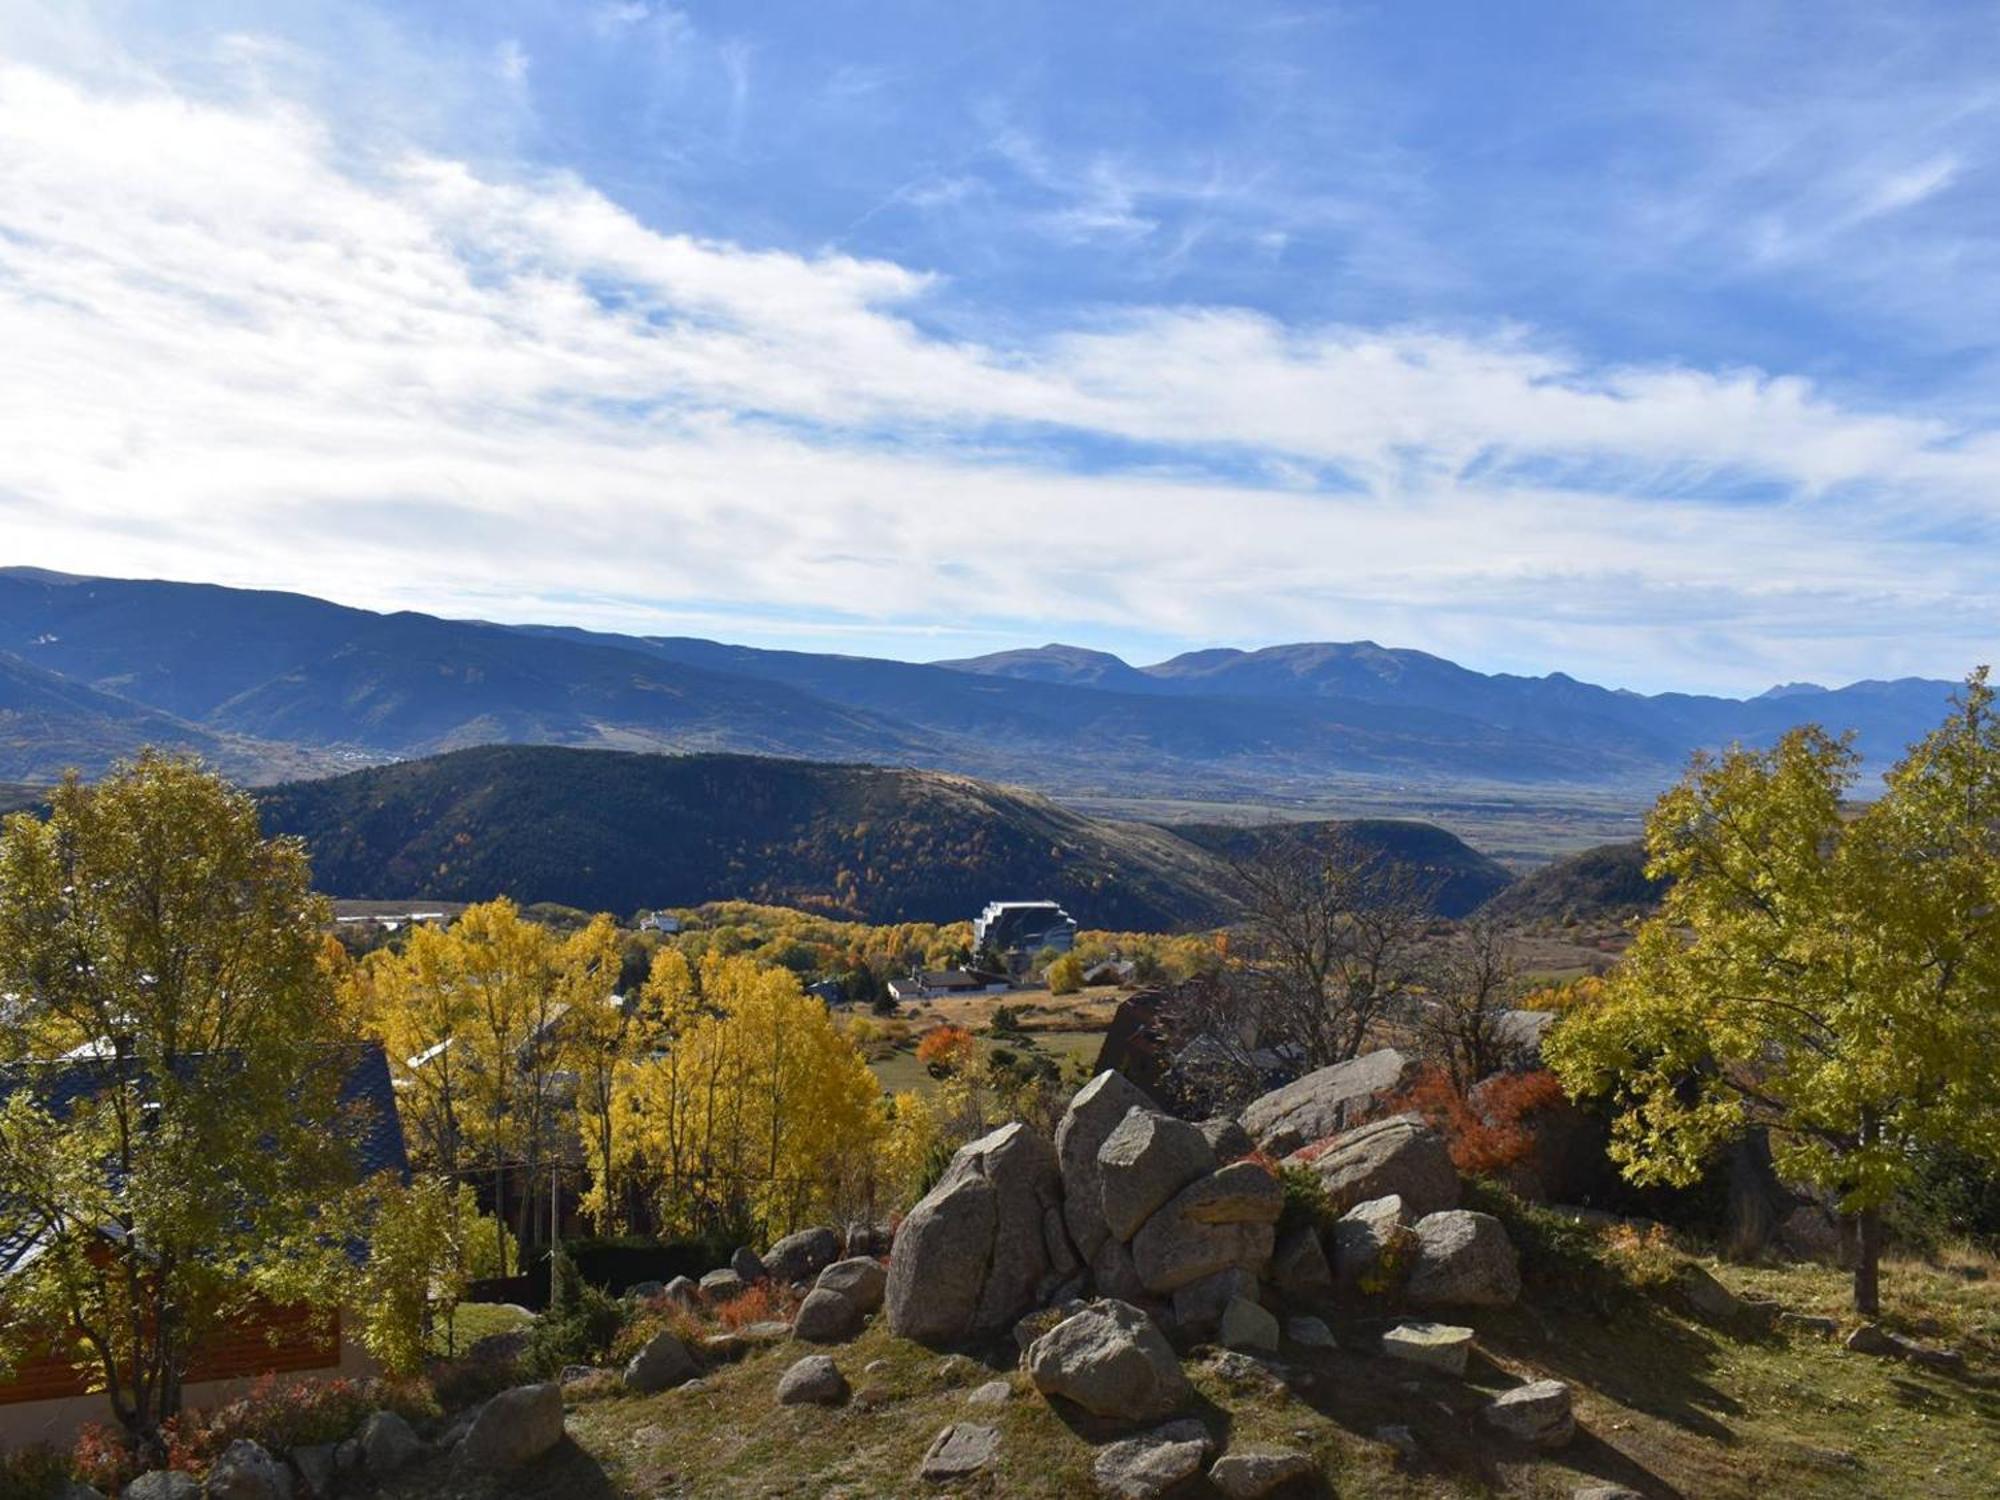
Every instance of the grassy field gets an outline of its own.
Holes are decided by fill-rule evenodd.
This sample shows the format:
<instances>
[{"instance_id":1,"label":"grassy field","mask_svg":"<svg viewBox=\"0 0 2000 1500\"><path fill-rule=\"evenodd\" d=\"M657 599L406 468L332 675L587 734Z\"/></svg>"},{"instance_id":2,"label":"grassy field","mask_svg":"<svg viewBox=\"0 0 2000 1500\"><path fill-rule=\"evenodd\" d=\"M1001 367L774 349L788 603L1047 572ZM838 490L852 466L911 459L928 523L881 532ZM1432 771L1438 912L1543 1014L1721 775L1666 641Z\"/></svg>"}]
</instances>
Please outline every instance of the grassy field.
<instances>
[{"instance_id":1,"label":"grassy field","mask_svg":"<svg viewBox=\"0 0 2000 1500\"><path fill-rule=\"evenodd\" d=\"M1561 855L1598 844L1633 838L1640 832L1645 811L1666 784L1620 787L1524 786L1501 783L1437 783L1359 776L1322 778L1300 786L1293 797L1251 792L1238 800L1110 795L1102 792L1057 793L1058 800L1092 815L1162 823L1193 822L1259 823L1276 820L1394 817L1418 819L1443 827L1486 854L1520 871L1535 868Z\"/></svg>"},{"instance_id":2,"label":"grassy field","mask_svg":"<svg viewBox=\"0 0 2000 1500\"><path fill-rule=\"evenodd\" d=\"M1713 1329L1650 1299L1623 1298L1615 1312L1547 1291L1518 1308L1471 1314L1479 1349L1463 1382L1387 1364L1368 1351L1384 1320L1351 1315L1337 1322L1341 1351L1285 1350L1282 1380L1232 1380L1198 1353L1188 1365L1199 1396L1192 1412L1227 1445L1305 1448L1319 1463L1320 1485L1296 1493L1361 1497L1509 1495L1564 1498L1583 1483L1622 1483L1648 1496L1759 1500L1817 1495L1852 1500L1913 1496L1990 1500L2000 1468L2000 1278L1992 1261L1971 1257L1932 1266L1900 1261L1888 1268L1885 1293L1899 1308L1969 1354L1976 1373L1966 1378L1850 1354L1834 1341L1806 1333ZM641 1398L611 1394L572 1403L571 1440L536 1467L498 1483L453 1474L442 1464L410 1474L385 1491L400 1500L652 1497L881 1497L925 1493L914 1472L934 1434L954 1419L990 1421L1003 1431L1001 1466L953 1493L1029 1499L1090 1495L1093 1445L1115 1434L1101 1422L1053 1407L1033 1392L1004 1341L985 1362L947 1359L889 1336L878 1319L859 1340L833 1351L856 1396L838 1409L778 1408L771 1392L802 1347L784 1343L711 1373L701 1389ZM1477 1408L1495 1392L1542 1375L1567 1380L1576 1390L1580 1434L1569 1448L1549 1457L1509 1446L1481 1428ZM1710 1265L1735 1290L1775 1295L1795 1310L1840 1309L1845 1282L1839 1272L1807 1267L1747 1271ZM1003 1408L966 1408L968 1390L995 1377L1010 1381L1015 1395ZM1409 1463L1372 1434L1387 1423L1411 1428L1421 1456Z\"/></svg>"},{"instance_id":3,"label":"grassy field","mask_svg":"<svg viewBox=\"0 0 2000 1500\"><path fill-rule=\"evenodd\" d=\"M894 1048L883 1051L871 1060L871 1066L886 1093L909 1091L927 1092L937 1084L916 1059L914 1038ZM1030 1032L1033 1047L1053 1057L1060 1064L1077 1058L1087 1069L1095 1064L1105 1033L1101 1030ZM1021 1044L1004 1037L981 1035L974 1038L982 1056L995 1047L1013 1046L1019 1050Z\"/></svg>"}]
</instances>

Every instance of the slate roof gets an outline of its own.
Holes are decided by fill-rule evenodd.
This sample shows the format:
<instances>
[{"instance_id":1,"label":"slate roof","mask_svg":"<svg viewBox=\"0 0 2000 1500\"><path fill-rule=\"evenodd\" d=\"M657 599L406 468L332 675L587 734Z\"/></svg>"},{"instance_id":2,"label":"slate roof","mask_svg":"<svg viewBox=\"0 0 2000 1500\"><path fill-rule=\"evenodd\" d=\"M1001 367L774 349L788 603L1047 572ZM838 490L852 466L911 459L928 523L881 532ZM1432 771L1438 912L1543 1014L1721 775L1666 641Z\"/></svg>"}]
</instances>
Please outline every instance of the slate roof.
<instances>
[{"instance_id":1,"label":"slate roof","mask_svg":"<svg viewBox=\"0 0 2000 1500\"><path fill-rule=\"evenodd\" d=\"M407 1150L385 1054L377 1042L347 1044L329 1050L329 1064L343 1068L338 1098L343 1117L352 1121L350 1144L357 1176L363 1178L387 1170L407 1185L411 1175ZM46 1109L60 1118L79 1100L98 1088L114 1064L109 1058L75 1057L51 1062L32 1062L0 1066L0 1103L25 1087L33 1089ZM35 1255L33 1236L0 1234L0 1279L22 1266Z\"/></svg>"}]
</instances>

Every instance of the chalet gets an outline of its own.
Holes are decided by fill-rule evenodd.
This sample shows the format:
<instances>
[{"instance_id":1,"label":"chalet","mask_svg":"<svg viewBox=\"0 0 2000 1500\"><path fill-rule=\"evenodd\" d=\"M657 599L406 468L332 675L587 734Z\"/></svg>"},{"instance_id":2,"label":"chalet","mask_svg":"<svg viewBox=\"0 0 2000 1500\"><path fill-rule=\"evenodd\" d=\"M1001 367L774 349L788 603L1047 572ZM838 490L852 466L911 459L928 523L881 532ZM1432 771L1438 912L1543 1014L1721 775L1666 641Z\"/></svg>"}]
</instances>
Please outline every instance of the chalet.
<instances>
[{"instance_id":1,"label":"chalet","mask_svg":"<svg viewBox=\"0 0 2000 1500\"><path fill-rule=\"evenodd\" d=\"M336 1311L329 1317L304 1307L259 1304L206 1342L193 1358L182 1393L188 1408L212 1407L241 1395L263 1374L363 1377L377 1372L372 1360ZM55 1355L23 1361L0 1386L0 1453L35 1443L66 1445L84 1425L109 1420L105 1396L92 1393L67 1359ZM408 1182L409 1164L385 1056L378 1044L340 1048L344 1068L339 1103L359 1121L351 1142L355 1169L362 1178L389 1170ZM33 1086L51 1109L61 1111L92 1088L104 1064L95 1058L0 1067L0 1102L20 1088ZM0 1237L0 1304L4 1304L7 1278L31 1263L42 1251L34 1236Z\"/></svg>"},{"instance_id":2,"label":"chalet","mask_svg":"<svg viewBox=\"0 0 2000 1500\"><path fill-rule=\"evenodd\" d=\"M1067 952L1073 948L1079 926L1058 903L1051 901L995 901L988 904L972 925L974 951L992 950L1001 953L1037 953L1045 949Z\"/></svg>"},{"instance_id":3,"label":"chalet","mask_svg":"<svg viewBox=\"0 0 2000 1500\"><path fill-rule=\"evenodd\" d=\"M647 914L640 919L639 928L641 932L651 931L666 935L678 934L682 929L681 919L664 909Z\"/></svg>"},{"instance_id":4,"label":"chalet","mask_svg":"<svg viewBox=\"0 0 2000 1500\"><path fill-rule=\"evenodd\" d=\"M987 994L1008 993L1013 986L1007 977L974 970L954 968L920 972L888 982L890 997L901 1003L947 998L961 998Z\"/></svg>"}]
</instances>

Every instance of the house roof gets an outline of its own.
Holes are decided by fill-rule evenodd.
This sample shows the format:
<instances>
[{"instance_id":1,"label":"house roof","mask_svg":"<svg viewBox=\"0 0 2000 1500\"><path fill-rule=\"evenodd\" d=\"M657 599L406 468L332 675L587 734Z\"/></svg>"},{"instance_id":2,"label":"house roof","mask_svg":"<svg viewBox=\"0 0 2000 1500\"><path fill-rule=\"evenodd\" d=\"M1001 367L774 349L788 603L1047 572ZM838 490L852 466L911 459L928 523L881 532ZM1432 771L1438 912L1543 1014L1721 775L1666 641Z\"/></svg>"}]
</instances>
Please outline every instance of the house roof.
<instances>
[{"instance_id":1,"label":"house roof","mask_svg":"<svg viewBox=\"0 0 2000 1500\"><path fill-rule=\"evenodd\" d=\"M389 1170L407 1185L411 1174L406 1145L385 1054L377 1042L346 1044L330 1049L329 1064L342 1067L338 1101L343 1118L351 1120L349 1143L357 1177L364 1178ZM56 1061L0 1065L0 1104L24 1088L34 1090L44 1108L59 1118L101 1086L115 1062L102 1057L71 1057ZM0 1278L22 1267L36 1256L37 1247L31 1235L0 1235Z\"/></svg>"}]
</instances>

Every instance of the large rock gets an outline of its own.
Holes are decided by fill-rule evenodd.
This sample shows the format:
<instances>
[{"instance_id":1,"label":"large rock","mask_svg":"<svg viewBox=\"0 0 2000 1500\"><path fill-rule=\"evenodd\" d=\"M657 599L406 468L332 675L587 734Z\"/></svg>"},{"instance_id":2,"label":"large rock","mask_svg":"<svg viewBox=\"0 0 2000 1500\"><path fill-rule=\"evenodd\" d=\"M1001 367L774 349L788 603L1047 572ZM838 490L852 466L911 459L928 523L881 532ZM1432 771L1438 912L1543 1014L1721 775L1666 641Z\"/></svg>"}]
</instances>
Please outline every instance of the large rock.
<instances>
[{"instance_id":1,"label":"large rock","mask_svg":"<svg viewBox=\"0 0 2000 1500\"><path fill-rule=\"evenodd\" d=\"M777 1402L782 1405L798 1405L807 1404L831 1406L840 1404L848 1396L848 1384L832 1358L825 1355L809 1355L800 1359L787 1369L777 1387Z\"/></svg>"},{"instance_id":2,"label":"large rock","mask_svg":"<svg viewBox=\"0 0 2000 1500\"><path fill-rule=\"evenodd\" d=\"M675 1277L664 1286L662 1294L667 1301L692 1310L700 1302L700 1286L695 1280L685 1275Z\"/></svg>"},{"instance_id":3,"label":"large rock","mask_svg":"<svg viewBox=\"0 0 2000 1500\"><path fill-rule=\"evenodd\" d=\"M999 1450L999 1431L993 1426L961 1422L952 1424L941 1430L927 1451L919 1467L919 1476L934 1483L944 1483L973 1474L987 1467L997 1458Z\"/></svg>"},{"instance_id":4,"label":"large rock","mask_svg":"<svg viewBox=\"0 0 2000 1500\"><path fill-rule=\"evenodd\" d=\"M564 1434L564 1416L560 1388L552 1383L504 1390L486 1403L459 1446L458 1461L468 1469L499 1471L521 1467L548 1452L560 1442Z\"/></svg>"},{"instance_id":5,"label":"large rock","mask_svg":"<svg viewBox=\"0 0 2000 1500\"><path fill-rule=\"evenodd\" d=\"M1415 1306L1464 1305L1512 1305L1519 1297L1520 1281L1517 1253L1498 1218L1468 1209L1429 1214L1415 1224L1416 1251L1404 1289L1406 1298Z\"/></svg>"},{"instance_id":6,"label":"large rock","mask_svg":"<svg viewBox=\"0 0 2000 1500\"><path fill-rule=\"evenodd\" d=\"M831 1263L819 1272L814 1284L815 1291L830 1291L856 1302L866 1311L873 1311L882 1305L886 1292L888 1272L878 1261L865 1257L855 1257Z\"/></svg>"},{"instance_id":7,"label":"large rock","mask_svg":"<svg viewBox=\"0 0 2000 1500\"><path fill-rule=\"evenodd\" d=\"M1154 1107L1151 1098L1114 1069L1097 1074L1074 1095L1057 1129L1054 1143L1063 1185L1063 1207L1070 1238L1086 1263L1093 1259L1109 1234L1103 1213L1097 1155L1104 1142L1132 1110L1148 1111Z\"/></svg>"},{"instance_id":8,"label":"large rock","mask_svg":"<svg viewBox=\"0 0 2000 1500\"><path fill-rule=\"evenodd\" d=\"M1393 1049L1384 1049L1314 1071L1253 1101L1241 1114L1241 1124L1261 1149L1280 1157L1348 1129L1384 1097L1398 1092L1412 1082L1419 1066L1416 1059Z\"/></svg>"},{"instance_id":9,"label":"large rock","mask_svg":"<svg viewBox=\"0 0 2000 1500\"><path fill-rule=\"evenodd\" d=\"M407 1421L394 1411L381 1410L373 1413L365 1420L359 1434L364 1468L370 1478L381 1480L398 1472L421 1454L423 1445Z\"/></svg>"},{"instance_id":10,"label":"large rock","mask_svg":"<svg viewBox=\"0 0 2000 1500\"><path fill-rule=\"evenodd\" d=\"M1175 1411L1189 1398L1191 1390L1176 1355L1162 1333L1144 1313L1127 1303L1106 1299L1061 1322L1031 1345L1027 1354L1028 1373L1039 1391L1048 1396L1062 1396L1097 1416L1130 1421L1154 1419Z\"/></svg>"},{"instance_id":11,"label":"large rock","mask_svg":"<svg viewBox=\"0 0 2000 1500\"><path fill-rule=\"evenodd\" d=\"M1092 1286L1097 1295L1127 1301L1136 1301L1146 1296L1146 1290L1138 1275L1130 1246L1108 1237L1093 1258L1090 1268Z\"/></svg>"},{"instance_id":12,"label":"large rock","mask_svg":"<svg viewBox=\"0 0 2000 1500\"><path fill-rule=\"evenodd\" d=\"M1382 1273L1407 1231L1408 1214L1401 1197L1393 1194L1354 1205L1333 1225L1333 1267L1338 1285L1347 1290L1382 1281Z\"/></svg>"},{"instance_id":13,"label":"large rock","mask_svg":"<svg viewBox=\"0 0 2000 1500\"><path fill-rule=\"evenodd\" d=\"M1229 1500L1258 1500L1291 1483L1310 1477L1316 1472L1314 1462L1308 1454L1289 1451L1233 1451L1217 1460L1209 1472L1209 1481Z\"/></svg>"},{"instance_id":14,"label":"large rock","mask_svg":"<svg viewBox=\"0 0 2000 1500\"><path fill-rule=\"evenodd\" d=\"M1131 1243L1134 1266L1142 1285L1152 1294L1165 1295L1202 1278L1236 1266L1258 1273L1269 1260L1275 1239L1275 1222L1282 1208L1282 1188L1266 1169L1254 1162L1240 1162L1192 1182L1147 1219Z\"/></svg>"},{"instance_id":15,"label":"large rock","mask_svg":"<svg viewBox=\"0 0 2000 1500\"><path fill-rule=\"evenodd\" d=\"M765 1263L750 1246L741 1246L732 1254L730 1268L746 1287L770 1278Z\"/></svg>"},{"instance_id":16,"label":"large rock","mask_svg":"<svg viewBox=\"0 0 2000 1500\"><path fill-rule=\"evenodd\" d=\"M1062 1234L1060 1178L1052 1146L1027 1126L1016 1121L961 1147L935 1187L906 1217L892 1250L885 1296L892 1330L899 1336L938 1346L1007 1329L1048 1291L1052 1268L1075 1257L1066 1243L1051 1248L1050 1236Z\"/></svg>"},{"instance_id":17,"label":"large rock","mask_svg":"<svg viewBox=\"0 0 2000 1500\"><path fill-rule=\"evenodd\" d=\"M1257 1150L1256 1143L1238 1121L1226 1116L1218 1116L1200 1122L1198 1127L1209 1143L1218 1162L1228 1164L1251 1155Z\"/></svg>"},{"instance_id":18,"label":"large rock","mask_svg":"<svg viewBox=\"0 0 2000 1500\"><path fill-rule=\"evenodd\" d=\"M761 1257L763 1265L773 1279L787 1285L812 1278L839 1257L840 1238L832 1227L821 1226L805 1229L776 1241Z\"/></svg>"},{"instance_id":19,"label":"large rock","mask_svg":"<svg viewBox=\"0 0 2000 1500\"><path fill-rule=\"evenodd\" d=\"M1239 1295L1231 1301L1223 1313L1219 1327L1219 1340L1228 1349L1275 1354L1279 1347L1279 1326L1275 1317L1258 1303Z\"/></svg>"},{"instance_id":20,"label":"large rock","mask_svg":"<svg viewBox=\"0 0 2000 1500\"><path fill-rule=\"evenodd\" d=\"M629 1361L623 1373L623 1386L636 1393L650 1394L677 1386L695 1377L700 1372L696 1361L681 1339L669 1331L662 1331L649 1340Z\"/></svg>"},{"instance_id":21,"label":"large rock","mask_svg":"<svg viewBox=\"0 0 2000 1500\"><path fill-rule=\"evenodd\" d=\"M1255 1298L1258 1279L1242 1267L1230 1267L1176 1289L1172 1295L1173 1322L1177 1330L1185 1339L1205 1339L1215 1334L1229 1305L1239 1298Z\"/></svg>"},{"instance_id":22,"label":"large rock","mask_svg":"<svg viewBox=\"0 0 2000 1500\"><path fill-rule=\"evenodd\" d=\"M1280 1236L1273 1249L1270 1274L1273 1284L1288 1297L1306 1301L1324 1298L1334 1290L1334 1280L1319 1234L1312 1225L1305 1223Z\"/></svg>"},{"instance_id":23,"label":"large rock","mask_svg":"<svg viewBox=\"0 0 2000 1500\"><path fill-rule=\"evenodd\" d=\"M859 1304L836 1292L814 1289L801 1302L792 1324L792 1336L805 1342L822 1343L843 1342L858 1335L865 1325L867 1313Z\"/></svg>"},{"instance_id":24,"label":"large rock","mask_svg":"<svg viewBox=\"0 0 2000 1500\"><path fill-rule=\"evenodd\" d=\"M1323 1186L1334 1210L1343 1211L1357 1203L1393 1194L1401 1197L1411 1214L1419 1216L1456 1207L1460 1199L1460 1182L1443 1135L1414 1115L1400 1115L1367 1124L1296 1153L1289 1161L1307 1164Z\"/></svg>"},{"instance_id":25,"label":"large rock","mask_svg":"<svg viewBox=\"0 0 2000 1500\"><path fill-rule=\"evenodd\" d=\"M1099 1147L1097 1164L1104 1221L1112 1238L1129 1242L1152 1215L1189 1184L1212 1173L1216 1163L1209 1143L1196 1126L1169 1116L1138 1110L1128 1112Z\"/></svg>"},{"instance_id":26,"label":"large rock","mask_svg":"<svg viewBox=\"0 0 2000 1500\"><path fill-rule=\"evenodd\" d=\"M741 1275L733 1268L719 1268L706 1273L700 1280L698 1286L700 1298L706 1304L715 1305L733 1300L741 1295L747 1288L747 1284Z\"/></svg>"},{"instance_id":27,"label":"large rock","mask_svg":"<svg viewBox=\"0 0 2000 1500\"><path fill-rule=\"evenodd\" d=\"M207 1480L206 1493L210 1500L292 1500L294 1489L291 1471L257 1442L238 1438L230 1444L213 1466Z\"/></svg>"},{"instance_id":28,"label":"large rock","mask_svg":"<svg viewBox=\"0 0 2000 1500\"><path fill-rule=\"evenodd\" d=\"M339 1476L336 1444L326 1443L295 1447L290 1452L291 1461L298 1474L303 1493L311 1500L331 1500L338 1486ZM65 1497L65 1500L81 1500L81 1497Z\"/></svg>"},{"instance_id":29,"label":"large rock","mask_svg":"<svg viewBox=\"0 0 2000 1500\"><path fill-rule=\"evenodd\" d=\"M159 1470L142 1474L129 1483L121 1493L123 1500L201 1500L201 1485L191 1476L178 1470Z\"/></svg>"},{"instance_id":30,"label":"large rock","mask_svg":"<svg viewBox=\"0 0 2000 1500\"><path fill-rule=\"evenodd\" d=\"M1570 1388L1560 1380L1544 1379L1505 1392L1482 1409L1484 1418L1489 1425L1520 1441L1544 1449L1557 1449L1567 1445L1574 1436L1575 1426Z\"/></svg>"},{"instance_id":31,"label":"large rock","mask_svg":"<svg viewBox=\"0 0 2000 1500\"><path fill-rule=\"evenodd\" d=\"M1093 1474L1099 1493L1115 1500L1154 1500L1199 1473L1211 1444L1207 1432L1197 1420L1185 1419L1131 1439L1110 1444L1099 1451L1093 1463Z\"/></svg>"},{"instance_id":32,"label":"large rock","mask_svg":"<svg viewBox=\"0 0 2000 1500\"><path fill-rule=\"evenodd\" d=\"M821 1343L842 1341L858 1334L870 1313L883 1304L888 1274L879 1263L864 1256L836 1262L821 1270L812 1289L799 1308L792 1327L795 1338Z\"/></svg>"}]
</instances>

